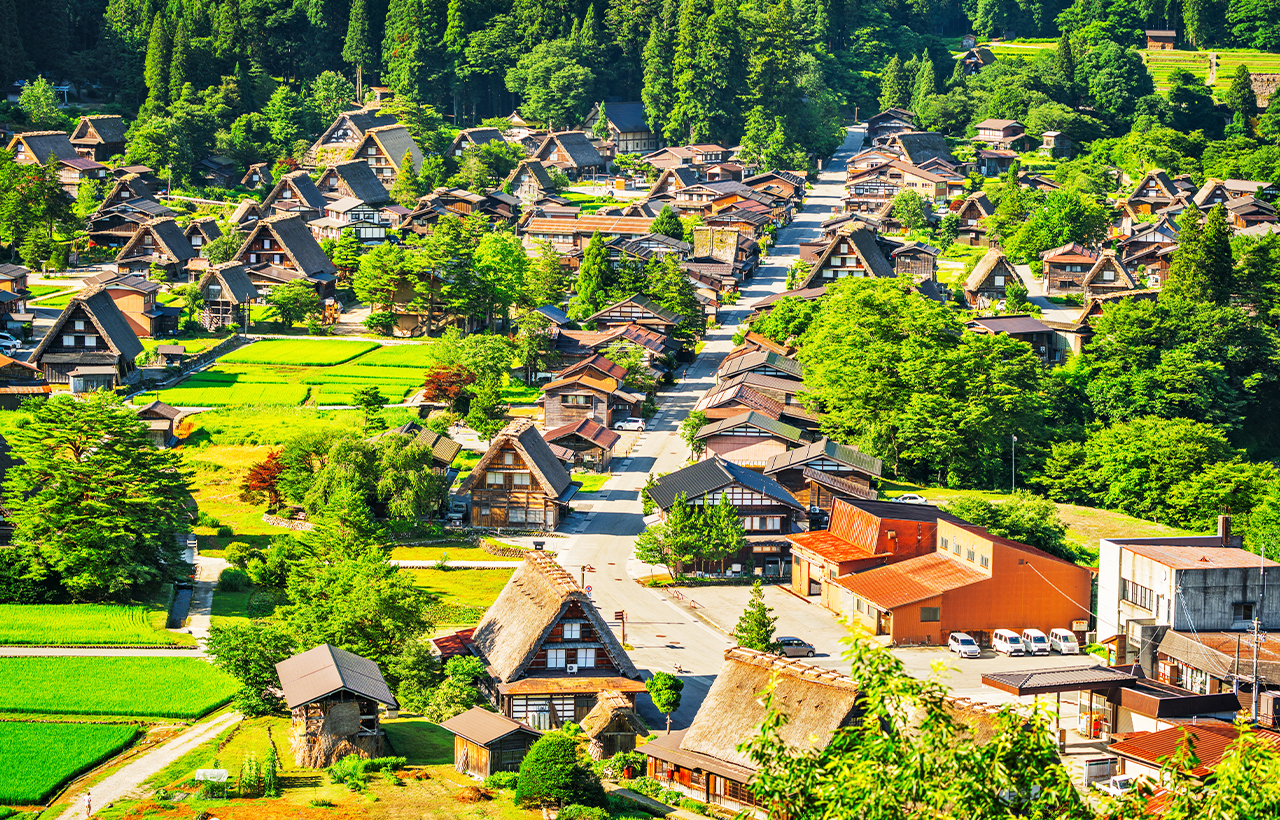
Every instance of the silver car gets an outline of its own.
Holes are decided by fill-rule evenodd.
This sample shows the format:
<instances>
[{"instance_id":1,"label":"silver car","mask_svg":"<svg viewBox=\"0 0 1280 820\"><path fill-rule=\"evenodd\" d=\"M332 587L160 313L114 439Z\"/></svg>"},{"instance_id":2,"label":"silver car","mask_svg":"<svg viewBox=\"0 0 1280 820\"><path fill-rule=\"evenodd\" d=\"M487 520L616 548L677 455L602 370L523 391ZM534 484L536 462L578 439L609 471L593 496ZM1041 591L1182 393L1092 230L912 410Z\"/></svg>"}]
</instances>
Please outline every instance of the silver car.
<instances>
[{"instance_id":1,"label":"silver car","mask_svg":"<svg viewBox=\"0 0 1280 820\"><path fill-rule=\"evenodd\" d=\"M963 658L978 658L981 654L981 650L977 643L971 636L966 633L960 632L951 632L948 641L948 649Z\"/></svg>"},{"instance_id":2,"label":"silver car","mask_svg":"<svg viewBox=\"0 0 1280 820\"><path fill-rule=\"evenodd\" d=\"M815 653L814 647L810 644L798 638L792 637L779 637L777 640L781 648L780 654L789 657L813 657Z\"/></svg>"}]
</instances>

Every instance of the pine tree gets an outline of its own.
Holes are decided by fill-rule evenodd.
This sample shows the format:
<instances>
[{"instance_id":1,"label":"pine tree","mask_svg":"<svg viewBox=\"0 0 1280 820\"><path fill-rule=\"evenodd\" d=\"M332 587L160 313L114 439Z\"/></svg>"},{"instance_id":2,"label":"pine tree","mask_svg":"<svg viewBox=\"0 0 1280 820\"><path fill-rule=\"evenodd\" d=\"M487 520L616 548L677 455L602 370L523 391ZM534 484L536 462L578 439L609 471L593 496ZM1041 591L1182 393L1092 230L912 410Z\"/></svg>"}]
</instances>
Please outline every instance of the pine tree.
<instances>
[{"instance_id":1,"label":"pine tree","mask_svg":"<svg viewBox=\"0 0 1280 820\"><path fill-rule=\"evenodd\" d=\"M731 144L739 139L743 126L742 102L736 78L746 58L736 3L732 0L715 0L715 11L705 25L696 63L694 93L701 102L701 115L698 119L699 128L692 136L695 142L712 142Z\"/></svg>"},{"instance_id":2,"label":"pine tree","mask_svg":"<svg viewBox=\"0 0 1280 820\"><path fill-rule=\"evenodd\" d=\"M366 0L352 0L346 36L341 56L343 60L354 65L356 69L356 80L357 100L363 101L363 87L362 83L364 66L371 63L373 55L370 43L369 24L366 5Z\"/></svg>"},{"instance_id":3,"label":"pine tree","mask_svg":"<svg viewBox=\"0 0 1280 820\"><path fill-rule=\"evenodd\" d=\"M1253 116L1257 109L1257 98L1253 87L1251 74L1246 65L1241 64L1237 68L1225 97L1225 101L1229 109L1245 118Z\"/></svg>"},{"instance_id":4,"label":"pine tree","mask_svg":"<svg viewBox=\"0 0 1280 820\"><path fill-rule=\"evenodd\" d=\"M1206 218L1201 236L1200 259L1207 298L1219 305L1228 305L1235 290L1233 254L1230 242L1233 232L1227 220L1225 206L1219 203L1210 210Z\"/></svg>"},{"instance_id":5,"label":"pine tree","mask_svg":"<svg viewBox=\"0 0 1280 820\"><path fill-rule=\"evenodd\" d=\"M596 313L604 304L604 296L611 284L612 270L608 249L603 238L597 231L592 236L584 252L575 287L576 296L571 305L571 316L580 321Z\"/></svg>"},{"instance_id":6,"label":"pine tree","mask_svg":"<svg viewBox=\"0 0 1280 820\"><path fill-rule=\"evenodd\" d=\"M190 62L191 44L186 20L179 23L173 43L173 48L169 72L169 98L173 103L181 100L184 85L190 80Z\"/></svg>"},{"instance_id":7,"label":"pine tree","mask_svg":"<svg viewBox=\"0 0 1280 820\"><path fill-rule=\"evenodd\" d=\"M675 144L685 144L697 142L693 133L705 130L702 121L702 106L704 101L699 98L697 83L697 65L699 42L703 23L709 14L709 0L683 0L680 11L672 73L674 100L673 108L664 130L664 135L668 142Z\"/></svg>"},{"instance_id":8,"label":"pine tree","mask_svg":"<svg viewBox=\"0 0 1280 820\"><path fill-rule=\"evenodd\" d=\"M392 199L404 207L412 207L421 195L419 179L413 161L411 152L407 150L404 155L395 181L389 193Z\"/></svg>"},{"instance_id":9,"label":"pine tree","mask_svg":"<svg viewBox=\"0 0 1280 820\"><path fill-rule=\"evenodd\" d=\"M341 270L349 272L353 271L359 266L361 254L361 246L352 228L344 228L335 244L331 261Z\"/></svg>"},{"instance_id":10,"label":"pine tree","mask_svg":"<svg viewBox=\"0 0 1280 820\"><path fill-rule=\"evenodd\" d=\"M152 26L146 53L145 66L145 80L149 93L149 99L159 106L167 105L169 101L169 79L172 42L164 15L157 15Z\"/></svg>"},{"instance_id":11,"label":"pine tree","mask_svg":"<svg viewBox=\"0 0 1280 820\"><path fill-rule=\"evenodd\" d=\"M881 74L881 94L879 100L879 104L882 111L892 108L908 108L911 103L911 91L901 58L895 53Z\"/></svg>"},{"instance_id":12,"label":"pine tree","mask_svg":"<svg viewBox=\"0 0 1280 820\"><path fill-rule=\"evenodd\" d=\"M654 133L663 132L674 105L674 90L672 78L672 67L675 47L673 34L678 6L678 0L663 0L662 12L654 21L642 55L643 69L643 85L642 94L647 124Z\"/></svg>"},{"instance_id":13,"label":"pine tree","mask_svg":"<svg viewBox=\"0 0 1280 820\"><path fill-rule=\"evenodd\" d=\"M770 117L781 117L790 131L794 129L800 110L801 90L799 86L800 53L791 0L780 0L767 11L749 50L747 92L752 103L763 108Z\"/></svg>"},{"instance_id":14,"label":"pine tree","mask_svg":"<svg viewBox=\"0 0 1280 820\"><path fill-rule=\"evenodd\" d=\"M601 101L599 105L596 122L594 124L592 133L595 138L601 140L607 140L609 137L608 122L605 102Z\"/></svg>"},{"instance_id":15,"label":"pine tree","mask_svg":"<svg viewBox=\"0 0 1280 820\"><path fill-rule=\"evenodd\" d=\"M25 69L26 59L21 38L18 31L18 18L14 0L0 0L0 83L6 84L20 77Z\"/></svg>"},{"instance_id":16,"label":"pine tree","mask_svg":"<svg viewBox=\"0 0 1280 820\"><path fill-rule=\"evenodd\" d=\"M761 581L756 580L753 584L748 603L731 636L741 646L763 652L777 652L781 647L774 638L774 633L777 617L771 614L773 610L764 603L763 591Z\"/></svg>"},{"instance_id":17,"label":"pine tree","mask_svg":"<svg viewBox=\"0 0 1280 820\"><path fill-rule=\"evenodd\" d=\"M1201 277L1203 270L1201 262L1202 232L1201 213L1193 204L1188 206L1178 218L1178 244L1173 253L1166 283L1162 291L1162 297L1183 298L1200 301L1207 298L1208 290L1207 283Z\"/></svg>"},{"instance_id":18,"label":"pine tree","mask_svg":"<svg viewBox=\"0 0 1280 820\"><path fill-rule=\"evenodd\" d=\"M929 97L936 92L936 78L934 66L926 51L922 56L915 77L914 91L912 97L911 110L917 113L923 112Z\"/></svg>"},{"instance_id":19,"label":"pine tree","mask_svg":"<svg viewBox=\"0 0 1280 820\"><path fill-rule=\"evenodd\" d=\"M238 0L222 0L217 18L216 51L223 60L238 60L247 64L244 43L245 37ZM243 96L246 87L242 85L241 90Z\"/></svg>"},{"instance_id":20,"label":"pine tree","mask_svg":"<svg viewBox=\"0 0 1280 820\"><path fill-rule=\"evenodd\" d=\"M1070 33L1064 30L1058 40L1055 58L1057 70L1063 83L1069 86L1073 85L1075 81L1075 57L1072 47Z\"/></svg>"},{"instance_id":21,"label":"pine tree","mask_svg":"<svg viewBox=\"0 0 1280 820\"><path fill-rule=\"evenodd\" d=\"M670 205L664 205L659 214L652 222L650 228L651 233L663 235L682 241L684 234L683 226L675 212Z\"/></svg>"}]
</instances>

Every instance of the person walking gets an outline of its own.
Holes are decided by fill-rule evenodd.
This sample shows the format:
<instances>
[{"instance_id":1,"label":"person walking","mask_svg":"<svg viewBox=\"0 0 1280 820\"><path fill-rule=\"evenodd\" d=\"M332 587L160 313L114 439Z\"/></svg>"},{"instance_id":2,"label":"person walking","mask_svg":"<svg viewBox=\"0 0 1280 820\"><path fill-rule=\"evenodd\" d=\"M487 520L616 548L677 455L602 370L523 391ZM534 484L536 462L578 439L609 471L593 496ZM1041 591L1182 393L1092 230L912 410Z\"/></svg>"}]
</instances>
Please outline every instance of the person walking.
<instances>
[{"instance_id":1,"label":"person walking","mask_svg":"<svg viewBox=\"0 0 1280 820\"><path fill-rule=\"evenodd\" d=\"M87 790L84 795L84 804L86 817L91 817L93 812L92 810L91 793Z\"/></svg>"}]
</instances>

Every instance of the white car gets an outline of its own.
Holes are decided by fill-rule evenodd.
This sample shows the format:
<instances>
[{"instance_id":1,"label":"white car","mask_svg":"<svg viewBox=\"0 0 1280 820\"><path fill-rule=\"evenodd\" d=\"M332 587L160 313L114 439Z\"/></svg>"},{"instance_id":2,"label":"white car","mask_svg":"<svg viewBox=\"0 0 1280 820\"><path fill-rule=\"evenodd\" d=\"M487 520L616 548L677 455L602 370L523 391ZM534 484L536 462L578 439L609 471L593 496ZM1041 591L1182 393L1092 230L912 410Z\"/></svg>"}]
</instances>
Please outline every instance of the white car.
<instances>
[{"instance_id":1,"label":"white car","mask_svg":"<svg viewBox=\"0 0 1280 820\"><path fill-rule=\"evenodd\" d=\"M908 493L896 497L890 500L897 503L916 504L929 504L928 500L924 497L918 494Z\"/></svg>"},{"instance_id":2,"label":"white car","mask_svg":"<svg viewBox=\"0 0 1280 820\"><path fill-rule=\"evenodd\" d=\"M1022 633L1021 638L1027 654L1032 655L1046 655L1050 654L1050 645L1048 637L1042 632L1036 629L1025 629Z\"/></svg>"},{"instance_id":3,"label":"white car","mask_svg":"<svg viewBox=\"0 0 1280 820\"><path fill-rule=\"evenodd\" d=\"M997 629L992 634L992 648L996 651L1011 657L1024 655L1026 650L1018 634L1010 630L1004 629Z\"/></svg>"},{"instance_id":4,"label":"white car","mask_svg":"<svg viewBox=\"0 0 1280 820\"><path fill-rule=\"evenodd\" d=\"M1057 628L1050 631L1049 636L1050 649L1064 655L1076 655L1080 654L1080 647L1078 642L1074 633L1066 629Z\"/></svg>"},{"instance_id":5,"label":"white car","mask_svg":"<svg viewBox=\"0 0 1280 820\"><path fill-rule=\"evenodd\" d=\"M1124 774L1113 776L1106 781L1101 783L1095 783L1094 786L1105 793L1118 798L1131 789L1135 783L1132 775Z\"/></svg>"},{"instance_id":6,"label":"white car","mask_svg":"<svg viewBox=\"0 0 1280 820\"><path fill-rule=\"evenodd\" d=\"M948 641L948 649L963 658L976 658L981 656L981 650L977 643L972 637L965 633L961 632L951 632Z\"/></svg>"},{"instance_id":7,"label":"white car","mask_svg":"<svg viewBox=\"0 0 1280 820\"><path fill-rule=\"evenodd\" d=\"M619 421L614 424L614 430L633 431L645 431L645 423L642 419L631 417Z\"/></svg>"}]
</instances>

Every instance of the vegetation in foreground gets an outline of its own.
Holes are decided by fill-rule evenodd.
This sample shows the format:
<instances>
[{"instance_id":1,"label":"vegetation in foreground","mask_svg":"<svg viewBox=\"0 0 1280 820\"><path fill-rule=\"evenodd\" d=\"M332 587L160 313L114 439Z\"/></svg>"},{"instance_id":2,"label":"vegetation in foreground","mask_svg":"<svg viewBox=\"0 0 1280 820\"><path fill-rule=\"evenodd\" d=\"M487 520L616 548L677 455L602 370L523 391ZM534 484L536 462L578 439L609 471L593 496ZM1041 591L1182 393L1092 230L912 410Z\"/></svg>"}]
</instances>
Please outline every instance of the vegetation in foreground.
<instances>
[{"instance_id":1,"label":"vegetation in foreground","mask_svg":"<svg viewBox=\"0 0 1280 820\"><path fill-rule=\"evenodd\" d=\"M73 777L130 745L138 733L137 727L122 725L86 724L61 724L0 721L0 748L4 749L4 765L0 767L0 803L26 805L43 803L58 788Z\"/></svg>"},{"instance_id":2,"label":"vegetation in foreground","mask_svg":"<svg viewBox=\"0 0 1280 820\"><path fill-rule=\"evenodd\" d=\"M166 631L163 627L167 615L162 607L150 607L142 605L102 605L80 604L51 605L31 604L0 604L0 644L23 645L91 646L96 645L153 645L157 646L194 645L196 641L189 635Z\"/></svg>"},{"instance_id":3,"label":"vegetation in foreground","mask_svg":"<svg viewBox=\"0 0 1280 820\"><path fill-rule=\"evenodd\" d=\"M143 716L189 719L199 718L229 701L236 690L235 681L203 660L191 658L127 657L0 657L0 678L7 682L0 696L0 712L16 713Z\"/></svg>"}]
</instances>

